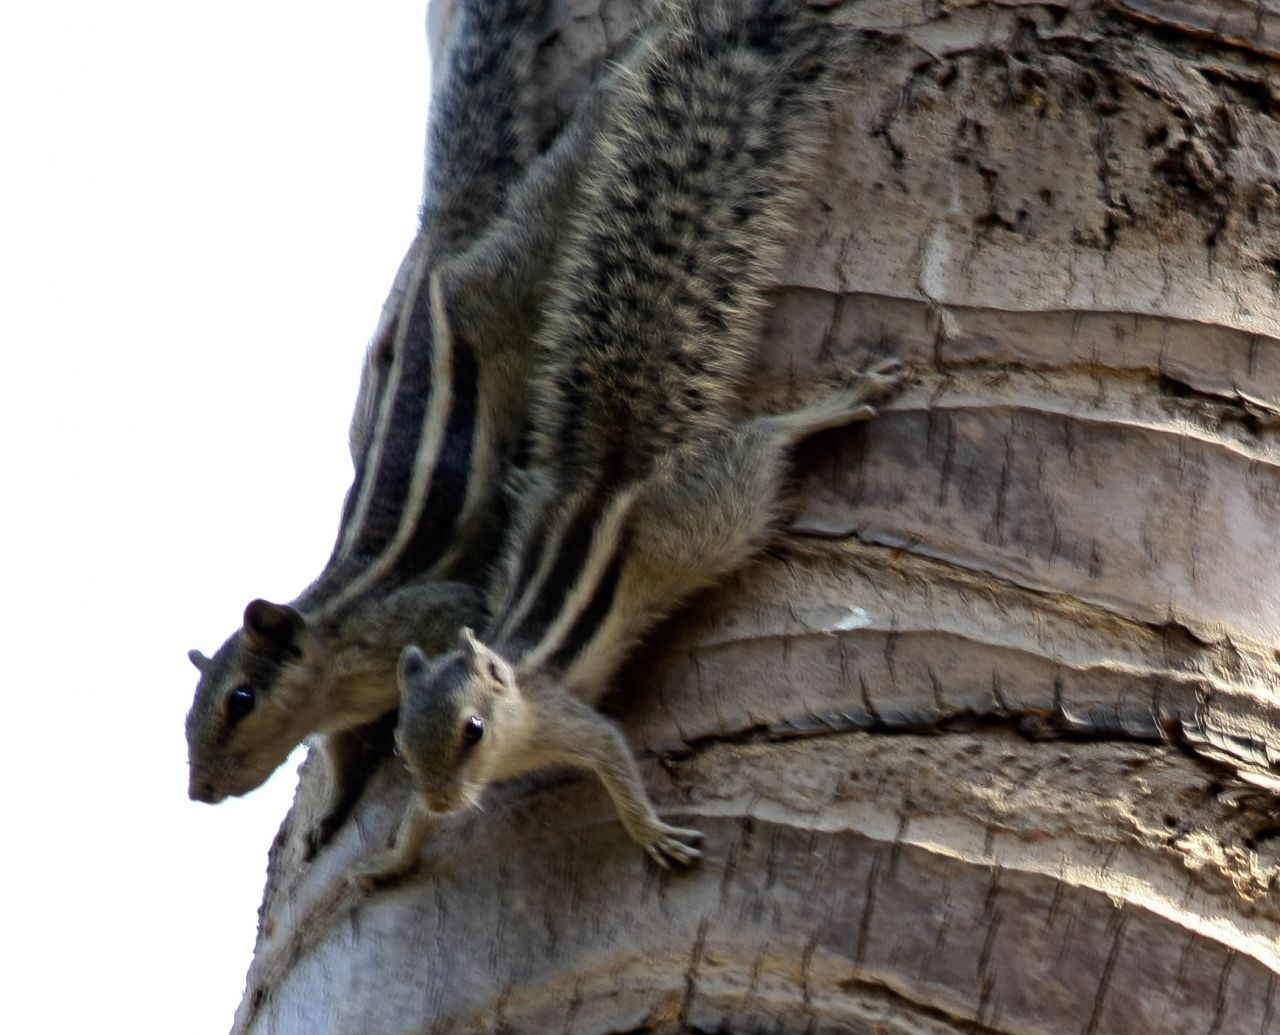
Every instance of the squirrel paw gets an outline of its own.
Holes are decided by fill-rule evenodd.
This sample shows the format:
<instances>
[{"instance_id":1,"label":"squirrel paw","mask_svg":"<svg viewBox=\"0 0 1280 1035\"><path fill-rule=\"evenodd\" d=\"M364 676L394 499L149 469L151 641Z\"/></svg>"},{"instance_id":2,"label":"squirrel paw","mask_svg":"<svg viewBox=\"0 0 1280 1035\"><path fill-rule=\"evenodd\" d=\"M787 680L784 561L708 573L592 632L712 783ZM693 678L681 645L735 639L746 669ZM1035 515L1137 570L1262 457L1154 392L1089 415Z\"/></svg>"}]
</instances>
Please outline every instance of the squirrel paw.
<instances>
[{"instance_id":1,"label":"squirrel paw","mask_svg":"<svg viewBox=\"0 0 1280 1035\"><path fill-rule=\"evenodd\" d=\"M417 867L417 859L405 859L401 854L394 851L387 851L374 854L350 870L347 875L348 882L356 887L371 889L396 882L410 873Z\"/></svg>"},{"instance_id":2,"label":"squirrel paw","mask_svg":"<svg viewBox=\"0 0 1280 1035\"><path fill-rule=\"evenodd\" d=\"M882 361L857 373L848 381L848 389L857 396L859 402L869 404L886 399L904 387L908 379L908 372L899 360L892 359Z\"/></svg>"},{"instance_id":3,"label":"squirrel paw","mask_svg":"<svg viewBox=\"0 0 1280 1035\"><path fill-rule=\"evenodd\" d=\"M799 410L761 419L768 428L781 435L784 442L793 445L812 435L874 418L877 414L876 403L891 397L903 386L907 374L898 360L886 360L866 368L847 378L836 391Z\"/></svg>"},{"instance_id":4,"label":"squirrel paw","mask_svg":"<svg viewBox=\"0 0 1280 1035\"><path fill-rule=\"evenodd\" d=\"M702 841L704 836L702 832L694 829L674 827L659 823L644 838L639 839L646 853L663 869L670 869L671 861L683 865L691 865L702 857L701 851L693 845Z\"/></svg>"}]
</instances>

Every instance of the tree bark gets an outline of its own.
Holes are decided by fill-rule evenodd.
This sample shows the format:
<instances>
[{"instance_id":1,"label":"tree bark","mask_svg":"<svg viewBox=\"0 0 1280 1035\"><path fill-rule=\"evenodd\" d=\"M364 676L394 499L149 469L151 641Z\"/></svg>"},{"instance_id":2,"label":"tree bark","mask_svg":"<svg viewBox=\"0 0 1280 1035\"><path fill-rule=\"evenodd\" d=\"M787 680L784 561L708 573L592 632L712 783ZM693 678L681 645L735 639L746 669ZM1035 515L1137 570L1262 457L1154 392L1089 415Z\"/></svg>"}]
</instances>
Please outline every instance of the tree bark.
<instances>
[{"instance_id":1,"label":"tree bark","mask_svg":"<svg viewBox=\"0 0 1280 1035\"><path fill-rule=\"evenodd\" d=\"M628 839L598 784L558 773L505 786L479 811L450 820L426 847L421 874L391 891L361 895L342 881L352 863L388 842L409 789L397 766L382 766L338 841L306 866L298 833L316 801L318 773L305 766L297 801L273 849L258 942L236 1033L421 1032L1264 1033L1280 1030L1277 787L1280 783L1280 318L1280 14L1268 0L859 0L845 0L834 15L857 30L857 71L831 100L831 147L814 180L776 296L748 406L770 410L813 396L818 383L884 355L915 363L920 380L875 422L825 437L803 453L795 522L757 564L665 625L630 669L616 706L665 817L706 830L707 859L688 872L660 873ZM563 113L642 14L634 1L561 0L544 55L549 110Z\"/></svg>"}]
</instances>

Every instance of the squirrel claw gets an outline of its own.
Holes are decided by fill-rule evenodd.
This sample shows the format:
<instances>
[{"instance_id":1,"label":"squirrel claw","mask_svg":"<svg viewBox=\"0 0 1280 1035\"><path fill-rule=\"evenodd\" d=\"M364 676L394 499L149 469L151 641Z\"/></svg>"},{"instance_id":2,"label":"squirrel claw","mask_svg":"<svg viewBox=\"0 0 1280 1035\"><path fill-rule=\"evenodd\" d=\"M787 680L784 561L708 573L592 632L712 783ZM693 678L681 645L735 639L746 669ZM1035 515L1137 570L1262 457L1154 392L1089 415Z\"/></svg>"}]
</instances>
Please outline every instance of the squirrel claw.
<instances>
[{"instance_id":1,"label":"squirrel claw","mask_svg":"<svg viewBox=\"0 0 1280 1035\"><path fill-rule=\"evenodd\" d=\"M694 829L673 827L662 825L657 830L653 838L644 843L644 850L662 869L670 869L672 861L682 865L690 865L702 858L702 852L689 842L697 843L703 840L703 833Z\"/></svg>"},{"instance_id":2,"label":"squirrel claw","mask_svg":"<svg viewBox=\"0 0 1280 1035\"><path fill-rule=\"evenodd\" d=\"M908 378L908 372L902 362L896 359L890 359L879 362L855 375L851 380L850 387L857 389L868 402L884 399L904 386Z\"/></svg>"}]
</instances>

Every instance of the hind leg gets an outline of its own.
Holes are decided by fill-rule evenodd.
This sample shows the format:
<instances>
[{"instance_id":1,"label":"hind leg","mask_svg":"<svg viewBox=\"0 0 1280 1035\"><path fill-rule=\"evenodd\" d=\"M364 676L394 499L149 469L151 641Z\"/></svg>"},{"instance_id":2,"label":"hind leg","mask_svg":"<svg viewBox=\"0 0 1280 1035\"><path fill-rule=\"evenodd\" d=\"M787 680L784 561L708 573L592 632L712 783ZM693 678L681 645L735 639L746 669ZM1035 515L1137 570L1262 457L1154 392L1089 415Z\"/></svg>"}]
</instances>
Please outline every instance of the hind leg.
<instances>
[{"instance_id":1,"label":"hind leg","mask_svg":"<svg viewBox=\"0 0 1280 1035\"><path fill-rule=\"evenodd\" d=\"M893 395L901 386L903 379L901 366L896 359L879 363L854 375L838 390L810 405L787 413L759 418L751 423L760 425L763 433L776 435L784 446L792 446L817 433L872 418L878 414L873 404Z\"/></svg>"},{"instance_id":2,"label":"hind leg","mask_svg":"<svg viewBox=\"0 0 1280 1035\"><path fill-rule=\"evenodd\" d=\"M754 418L690 443L666 457L665 473L654 481L637 505L637 519L631 524L637 538L636 553L644 557L656 583L672 577L690 590L712 583L742 565L763 542L768 531L779 518L792 448L809 436L876 416L873 404L895 393L903 379L898 362L882 362L853 377L841 388L813 404L788 413Z\"/></svg>"},{"instance_id":3,"label":"hind leg","mask_svg":"<svg viewBox=\"0 0 1280 1035\"><path fill-rule=\"evenodd\" d=\"M812 435L876 417L875 404L897 393L904 378L899 361L892 360L879 363L850 377L842 387L811 404L790 412L753 418L710 442L709 462L694 473L708 502L707 512L723 516L722 534L731 526L750 536L754 545L777 517L793 447Z\"/></svg>"}]
</instances>

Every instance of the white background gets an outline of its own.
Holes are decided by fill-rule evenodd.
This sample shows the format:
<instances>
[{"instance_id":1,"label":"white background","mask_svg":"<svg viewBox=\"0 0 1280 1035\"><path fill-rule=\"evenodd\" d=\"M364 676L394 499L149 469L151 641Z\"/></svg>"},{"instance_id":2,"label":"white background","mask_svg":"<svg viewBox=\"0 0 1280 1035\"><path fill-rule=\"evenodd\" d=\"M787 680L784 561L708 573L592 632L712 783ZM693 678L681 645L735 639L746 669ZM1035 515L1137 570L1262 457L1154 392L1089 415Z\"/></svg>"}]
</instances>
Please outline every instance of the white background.
<instances>
[{"instance_id":1,"label":"white background","mask_svg":"<svg viewBox=\"0 0 1280 1035\"><path fill-rule=\"evenodd\" d=\"M0 882L3 892L0 1028L26 1032L226 1033L250 958L269 845L292 796L299 751L259 793L215 807L187 802L183 719L196 681L185 650L215 650L253 596L289 600L319 571L330 549L350 471L345 437L365 344L413 229L420 190L427 75L423 0L379 0L377 4L227 0L218 4L67 0L0 7L0 507L2 664Z\"/></svg>"}]
</instances>

